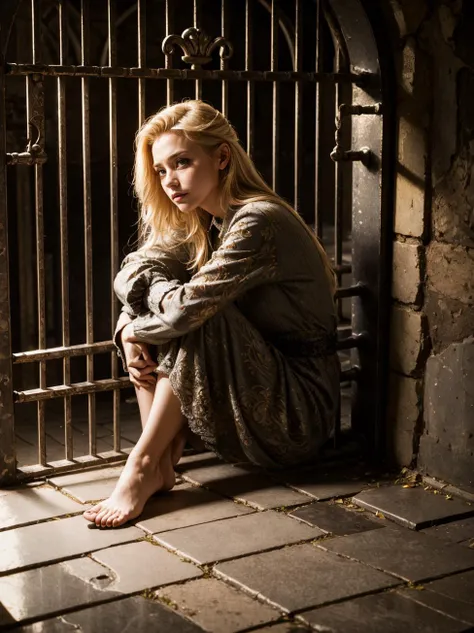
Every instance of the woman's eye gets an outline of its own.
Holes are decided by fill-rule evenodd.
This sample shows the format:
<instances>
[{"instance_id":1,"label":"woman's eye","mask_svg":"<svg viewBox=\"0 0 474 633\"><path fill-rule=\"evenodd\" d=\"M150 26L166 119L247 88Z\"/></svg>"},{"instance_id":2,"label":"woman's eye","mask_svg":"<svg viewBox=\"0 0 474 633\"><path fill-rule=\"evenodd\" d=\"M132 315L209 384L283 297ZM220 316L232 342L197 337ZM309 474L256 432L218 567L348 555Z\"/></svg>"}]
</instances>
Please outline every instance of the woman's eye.
<instances>
[{"instance_id":1,"label":"woman's eye","mask_svg":"<svg viewBox=\"0 0 474 633\"><path fill-rule=\"evenodd\" d=\"M177 166L185 166L189 165L190 161L188 158L179 158L177 161Z\"/></svg>"},{"instance_id":2,"label":"woman's eye","mask_svg":"<svg viewBox=\"0 0 474 633\"><path fill-rule=\"evenodd\" d=\"M158 172L157 172L160 177L163 177L165 174L166 173L164 169L159 169Z\"/></svg>"}]
</instances>

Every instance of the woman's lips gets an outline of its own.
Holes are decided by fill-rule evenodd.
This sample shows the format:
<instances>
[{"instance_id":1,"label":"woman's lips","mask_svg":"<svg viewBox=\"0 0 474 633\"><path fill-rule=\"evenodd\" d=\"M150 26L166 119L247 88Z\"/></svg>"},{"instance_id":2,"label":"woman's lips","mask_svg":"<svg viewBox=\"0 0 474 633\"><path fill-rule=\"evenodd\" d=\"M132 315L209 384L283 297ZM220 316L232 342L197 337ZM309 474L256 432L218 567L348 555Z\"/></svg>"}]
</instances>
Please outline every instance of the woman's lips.
<instances>
[{"instance_id":1,"label":"woman's lips","mask_svg":"<svg viewBox=\"0 0 474 633\"><path fill-rule=\"evenodd\" d=\"M178 194L174 194L172 199L173 199L174 202L179 202L188 194L186 193L182 193Z\"/></svg>"}]
</instances>

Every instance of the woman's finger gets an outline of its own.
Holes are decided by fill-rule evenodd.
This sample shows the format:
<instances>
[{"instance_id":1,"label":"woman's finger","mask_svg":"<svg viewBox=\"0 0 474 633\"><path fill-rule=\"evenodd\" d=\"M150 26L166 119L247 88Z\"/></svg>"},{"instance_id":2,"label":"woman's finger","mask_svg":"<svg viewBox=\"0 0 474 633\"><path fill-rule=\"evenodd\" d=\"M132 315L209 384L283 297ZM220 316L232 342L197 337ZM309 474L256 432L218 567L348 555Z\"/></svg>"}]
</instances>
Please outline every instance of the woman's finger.
<instances>
[{"instance_id":1,"label":"woman's finger","mask_svg":"<svg viewBox=\"0 0 474 633\"><path fill-rule=\"evenodd\" d=\"M157 366L156 360L151 356L149 345L140 343L136 346L139 347L141 351L141 357L146 361L148 365L155 367Z\"/></svg>"}]
</instances>

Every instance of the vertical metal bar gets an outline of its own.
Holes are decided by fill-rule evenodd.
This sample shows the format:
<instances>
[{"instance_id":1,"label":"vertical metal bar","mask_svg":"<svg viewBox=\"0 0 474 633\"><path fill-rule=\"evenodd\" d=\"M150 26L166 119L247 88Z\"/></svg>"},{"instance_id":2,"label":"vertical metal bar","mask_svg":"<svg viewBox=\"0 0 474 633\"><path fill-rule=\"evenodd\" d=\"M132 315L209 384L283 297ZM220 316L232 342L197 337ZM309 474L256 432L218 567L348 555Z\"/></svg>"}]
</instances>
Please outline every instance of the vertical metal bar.
<instances>
[{"instance_id":1,"label":"vertical metal bar","mask_svg":"<svg viewBox=\"0 0 474 633\"><path fill-rule=\"evenodd\" d=\"M342 265L342 243L343 221L343 165L341 161L335 161L335 195L334 218L334 224L335 228L334 235L334 262L336 266ZM342 101L341 96L341 87L335 83L335 110L337 115ZM336 63L336 72L340 72L341 66L341 50L338 46L335 53ZM338 300L338 316L342 319L342 300ZM338 283L341 283L341 275L338 273Z\"/></svg>"},{"instance_id":2,"label":"vertical metal bar","mask_svg":"<svg viewBox=\"0 0 474 633\"><path fill-rule=\"evenodd\" d=\"M119 260L118 209L118 162L117 139L117 83L115 78L109 78L109 161L110 211L110 260L111 278L110 282L111 294L111 321L114 326L118 318L118 302L113 289L113 280L119 268ZM108 0L108 32L109 66L116 66L116 0ZM113 393L113 417L114 439L114 450L119 452L121 443L120 420L120 391L116 388ZM118 356L113 352L111 359L111 378L118 378Z\"/></svg>"},{"instance_id":3,"label":"vertical metal bar","mask_svg":"<svg viewBox=\"0 0 474 633\"><path fill-rule=\"evenodd\" d=\"M89 78L83 76L82 81L82 160L83 182L84 232L85 280L86 338L86 343L93 343L93 278L92 225L91 192L90 143L90 91ZM89 62L90 38L90 5L89 0L81 0L81 38L82 64L86 66ZM96 419L95 394L88 394L89 454L96 455ZM86 359L86 373L87 381L93 381L94 377L93 355L88 355Z\"/></svg>"},{"instance_id":4,"label":"vertical metal bar","mask_svg":"<svg viewBox=\"0 0 474 633\"><path fill-rule=\"evenodd\" d=\"M172 34L173 30L173 15L171 9L171 0L166 0L165 9L166 36ZM172 104L174 100L174 79L167 79L167 104L168 106ZM168 69L172 68L172 55L165 55L165 68Z\"/></svg>"},{"instance_id":5,"label":"vertical metal bar","mask_svg":"<svg viewBox=\"0 0 474 633\"><path fill-rule=\"evenodd\" d=\"M137 5L138 33L138 67L142 68L146 66L146 0L138 0ZM138 127L141 127L145 119L146 105L145 107L146 97L146 80L143 78L139 78L138 83Z\"/></svg>"},{"instance_id":6,"label":"vertical metal bar","mask_svg":"<svg viewBox=\"0 0 474 633\"><path fill-rule=\"evenodd\" d=\"M194 16L193 17L194 27L199 29L200 18L201 14L201 0L193 0L193 12ZM195 99L202 99L202 80L197 79L195 83Z\"/></svg>"},{"instance_id":7,"label":"vertical metal bar","mask_svg":"<svg viewBox=\"0 0 474 633\"><path fill-rule=\"evenodd\" d=\"M272 126L272 188L276 191L278 187L279 173L279 113L280 115L279 101L280 87L278 81L273 81ZM279 0L272 0L271 7L271 71L274 72L278 70L278 45L279 23L278 19L279 15Z\"/></svg>"},{"instance_id":8,"label":"vertical metal bar","mask_svg":"<svg viewBox=\"0 0 474 633\"><path fill-rule=\"evenodd\" d=\"M321 131L322 119L322 96L321 85L318 81L316 84L316 119L315 123L316 127L315 132L315 229L319 237L323 238L322 215L322 189L321 185L322 181L322 158L323 154L322 149L322 135ZM323 17L322 4L322 0L317 0L316 19L316 52L315 69L317 73L323 72L323 27L322 23Z\"/></svg>"},{"instance_id":9,"label":"vertical metal bar","mask_svg":"<svg viewBox=\"0 0 474 633\"><path fill-rule=\"evenodd\" d=\"M294 153L295 157L294 170L294 206L297 211L301 213L301 199L302 172L303 154L302 120L303 104L303 86L298 80L295 84L295 140ZM299 73L302 69L302 4L301 0L296 0L295 11L295 51L294 70Z\"/></svg>"},{"instance_id":10,"label":"vertical metal bar","mask_svg":"<svg viewBox=\"0 0 474 633\"><path fill-rule=\"evenodd\" d=\"M253 156L254 150L254 122L255 118L254 113L254 82L250 80L247 83L247 152L249 156ZM252 44L253 26L252 0L246 0L246 4L245 8L246 12L245 29L245 70L250 71L253 67L253 48Z\"/></svg>"},{"instance_id":11,"label":"vertical metal bar","mask_svg":"<svg viewBox=\"0 0 474 633\"><path fill-rule=\"evenodd\" d=\"M12 380L11 334L10 321L10 304L8 242L7 184L6 163L6 127L5 104L5 66L3 57L0 51L0 304L2 308L2 317L0 321L0 397L1 401L0 412L0 484L8 483L14 480L16 471L14 424L13 387Z\"/></svg>"},{"instance_id":12,"label":"vertical metal bar","mask_svg":"<svg viewBox=\"0 0 474 633\"><path fill-rule=\"evenodd\" d=\"M38 327L38 349L46 349L46 327L45 268L44 245L43 170L41 164L35 164L34 168L35 182L36 251L37 269L37 305ZM28 76L27 81L27 107L28 137L30 142L34 143L37 137L41 139L40 143L44 144L44 103L42 78L38 76ZM41 0L31 0L32 36L32 64L40 63L41 19ZM45 411L45 402L40 400L37 404L38 443L38 463L46 466ZM39 388L46 389L46 361L39 361Z\"/></svg>"},{"instance_id":13,"label":"vertical metal bar","mask_svg":"<svg viewBox=\"0 0 474 633\"><path fill-rule=\"evenodd\" d=\"M221 0L221 23L222 35L225 39L229 37L229 21L228 0ZM229 90L228 81L224 79L222 82L222 103L221 110L224 116L228 117L229 101L229 95L228 97ZM220 64L221 70L228 70L228 60L221 59L221 63Z\"/></svg>"},{"instance_id":14,"label":"vertical metal bar","mask_svg":"<svg viewBox=\"0 0 474 633\"><path fill-rule=\"evenodd\" d=\"M69 271L68 248L67 192L66 127L66 86L64 77L57 77L58 114L58 147L59 191L60 237L61 302L62 326L62 346L70 346L69 297ZM59 15L59 28L60 64L66 66L68 53L68 33L67 4L66 0L60 0L58 5ZM64 402L65 459L69 461L73 460L73 443L71 397L66 395ZM65 357L63 361L63 384L68 385L71 381L70 358Z\"/></svg>"}]
</instances>

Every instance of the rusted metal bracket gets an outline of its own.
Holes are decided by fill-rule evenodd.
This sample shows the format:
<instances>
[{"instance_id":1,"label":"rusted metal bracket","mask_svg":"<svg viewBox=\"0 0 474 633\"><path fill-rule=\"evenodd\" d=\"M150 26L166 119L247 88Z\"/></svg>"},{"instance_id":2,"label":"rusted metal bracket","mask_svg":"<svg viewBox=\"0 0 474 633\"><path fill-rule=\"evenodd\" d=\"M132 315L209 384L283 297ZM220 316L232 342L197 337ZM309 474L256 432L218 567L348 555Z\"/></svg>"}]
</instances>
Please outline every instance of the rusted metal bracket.
<instances>
[{"instance_id":1,"label":"rusted metal bracket","mask_svg":"<svg viewBox=\"0 0 474 633\"><path fill-rule=\"evenodd\" d=\"M382 115L382 103L377 103L372 105L356 105L340 104L335 122L336 129L335 136L336 144L330 155L331 159L336 162L341 161L359 161L367 167L371 165L372 153L368 147L363 147L357 150L344 150L341 145L342 127L343 118L349 116L372 115Z\"/></svg>"}]
</instances>

